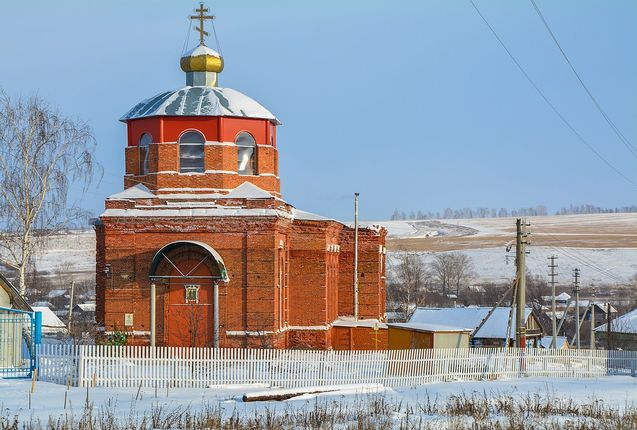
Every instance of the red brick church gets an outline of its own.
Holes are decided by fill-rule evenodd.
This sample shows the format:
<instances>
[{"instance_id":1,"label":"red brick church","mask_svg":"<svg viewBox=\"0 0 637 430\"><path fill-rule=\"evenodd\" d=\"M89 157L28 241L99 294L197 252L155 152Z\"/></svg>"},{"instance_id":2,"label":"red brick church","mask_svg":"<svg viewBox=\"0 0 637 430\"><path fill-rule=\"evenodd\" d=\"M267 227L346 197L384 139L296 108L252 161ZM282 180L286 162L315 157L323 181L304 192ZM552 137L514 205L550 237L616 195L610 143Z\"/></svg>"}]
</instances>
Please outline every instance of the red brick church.
<instances>
[{"instance_id":1,"label":"red brick church","mask_svg":"<svg viewBox=\"0 0 637 430\"><path fill-rule=\"evenodd\" d=\"M263 106L238 91L218 86L218 77L223 68L222 56L205 45L202 32L199 46L182 56L180 64L186 75L186 87L163 92L137 104L120 119L127 125L124 191L107 197L104 211L95 225L97 237L97 321L106 336L116 330L129 333L128 343L179 346L254 347L336 349L369 349L386 347L385 304L385 231L382 227L358 229L358 274L354 276L355 230L341 222L297 209L281 196L276 131L281 122ZM207 9L200 8L201 30Z\"/></svg>"}]
</instances>

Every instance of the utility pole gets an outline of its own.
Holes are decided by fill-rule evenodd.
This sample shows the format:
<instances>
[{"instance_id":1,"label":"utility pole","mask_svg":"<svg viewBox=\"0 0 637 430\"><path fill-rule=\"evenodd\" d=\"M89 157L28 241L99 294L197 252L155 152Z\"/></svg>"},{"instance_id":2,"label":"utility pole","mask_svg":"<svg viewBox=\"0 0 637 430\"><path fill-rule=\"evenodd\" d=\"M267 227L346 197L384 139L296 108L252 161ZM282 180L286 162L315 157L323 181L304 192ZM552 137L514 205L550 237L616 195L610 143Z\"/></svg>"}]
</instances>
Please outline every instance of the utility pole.
<instances>
[{"instance_id":1,"label":"utility pole","mask_svg":"<svg viewBox=\"0 0 637 430\"><path fill-rule=\"evenodd\" d=\"M593 287L592 296L589 306L590 308L590 349L593 350L595 349L595 336L594 332L595 324L595 305L594 301L595 297L595 290Z\"/></svg>"},{"instance_id":2,"label":"utility pole","mask_svg":"<svg viewBox=\"0 0 637 430\"><path fill-rule=\"evenodd\" d=\"M606 315L607 325L606 346L606 350L611 350L611 323L612 319L611 314L611 306L609 301L607 304L607 310Z\"/></svg>"},{"instance_id":3,"label":"utility pole","mask_svg":"<svg viewBox=\"0 0 637 430\"><path fill-rule=\"evenodd\" d=\"M358 224L359 208L359 193L355 191L354 216L354 267L353 271L354 281L354 319L358 321L359 315L359 296L358 273L358 238L359 228Z\"/></svg>"},{"instance_id":4,"label":"utility pole","mask_svg":"<svg viewBox=\"0 0 637 430\"><path fill-rule=\"evenodd\" d=\"M68 317L68 330L69 334L71 334L72 322L72 315L74 303L74 283L75 285L74 279L71 283L70 300L69 312Z\"/></svg>"},{"instance_id":5,"label":"utility pole","mask_svg":"<svg viewBox=\"0 0 637 430\"><path fill-rule=\"evenodd\" d=\"M573 281L574 285L573 292L575 293L576 299L576 349L580 350L580 318L579 295L580 290L579 286L579 282L580 268L573 268Z\"/></svg>"},{"instance_id":6,"label":"utility pole","mask_svg":"<svg viewBox=\"0 0 637 430\"><path fill-rule=\"evenodd\" d=\"M516 346L520 348L526 348L525 312L526 293L525 291L526 277L525 262L527 239L528 235L524 230L528 225L524 219L517 218L516 223L516 268L517 290L516 325Z\"/></svg>"},{"instance_id":7,"label":"utility pole","mask_svg":"<svg viewBox=\"0 0 637 430\"><path fill-rule=\"evenodd\" d=\"M549 257L550 262L548 267L549 267L551 271L549 275L550 277L550 282L552 290L552 339L551 348L557 348L557 332L556 309L556 294L555 283L556 285L555 276L558 274L554 271L558 267L555 261L558 257L553 255Z\"/></svg>"}]
</instances>

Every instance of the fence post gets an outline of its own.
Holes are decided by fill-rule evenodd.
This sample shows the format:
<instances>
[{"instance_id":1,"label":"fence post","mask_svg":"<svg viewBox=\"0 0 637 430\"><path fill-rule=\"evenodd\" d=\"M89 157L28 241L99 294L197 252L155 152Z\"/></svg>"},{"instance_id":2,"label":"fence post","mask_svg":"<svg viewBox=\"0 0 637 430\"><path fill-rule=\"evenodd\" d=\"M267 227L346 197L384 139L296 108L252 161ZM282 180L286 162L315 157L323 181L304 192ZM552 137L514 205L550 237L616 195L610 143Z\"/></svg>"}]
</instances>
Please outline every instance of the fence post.
<instances>
[{"instance_id":1,"label":"fence post","mask_svg":"<svg viewBox=\"0 0 637 430\"><path fill-rule=\"evenodd\" d=\"M84 354L83 355L84 349L84 345L79 345L79 346L77 350L77 361L78 359L77 374L76 383L78 387L83 387L84 383L83 378L84 362L83 358Z\"/></svg>"},{"instance_id":2,"label":"fence post","mask_svg":"<svg viewBox=\"0 0 637 430\"><path fill-rule=\"evenodd\" d=\"M637 352L632 352L633 356L631 362L631 376L635 378L636 372L637 356Z\"/></svg>"}]
</instances>

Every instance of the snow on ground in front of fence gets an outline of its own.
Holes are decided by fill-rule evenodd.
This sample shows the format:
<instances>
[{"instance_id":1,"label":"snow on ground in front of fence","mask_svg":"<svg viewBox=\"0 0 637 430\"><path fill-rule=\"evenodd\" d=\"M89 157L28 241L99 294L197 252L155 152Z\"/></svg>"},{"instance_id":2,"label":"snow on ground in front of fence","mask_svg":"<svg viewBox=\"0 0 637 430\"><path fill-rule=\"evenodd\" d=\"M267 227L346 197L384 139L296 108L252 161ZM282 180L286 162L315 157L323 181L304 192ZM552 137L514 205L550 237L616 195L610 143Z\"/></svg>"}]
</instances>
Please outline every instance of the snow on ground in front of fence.
<instances>
[{"instance_id":1,"label":"snow on ground in front of fence","mask_svg":"<svg viewBox=\"0 0 637 430\"><path fill-rule=\"evenodd\" d=\"M254 416L266 411L280 413L287 411L311 410L320 404L330 407L352 405L360 406L382 397L394 405L400 405L394 415L397 421L411 408L411 413L419 414L418 405L429 401L444 402L452 396L473 394L491 399L506 397L522 400L527 396L537 395L561 401L573 400L576 404L590 404L594 401L601 401L607 406L622 410L627 407L637 407L637 379L629 376L608 376L588 379L546 378L539 377L490 381L453 382L426 384L415 388L377 388L367 392L352 390L342 385L342 391L328 393L310 394L284 401L242 402L242 394L264 390L264 386L247 386L198 389L159 389L156 398L154 389L142 388L139 393L137 388L88 388L88 398L98 412L101 408L110 408L119 419L127 420L132 416L150 415L153 408L162 407L168 411L178 408L189 408L194 412L219 407L228 418L234 413L244 416ZM18 416L21 423L35 418L46 424L50 417L55 419L69 413L77 417L81 415L86 401L87 389L71 387L67 394L67 409L64 411L65 386L42 382L38 382L29 407L30 381L0 379L0 415L8 418ZM425 422L435 422L442 417L422 415Z\"/></svg>"}]
</instances>

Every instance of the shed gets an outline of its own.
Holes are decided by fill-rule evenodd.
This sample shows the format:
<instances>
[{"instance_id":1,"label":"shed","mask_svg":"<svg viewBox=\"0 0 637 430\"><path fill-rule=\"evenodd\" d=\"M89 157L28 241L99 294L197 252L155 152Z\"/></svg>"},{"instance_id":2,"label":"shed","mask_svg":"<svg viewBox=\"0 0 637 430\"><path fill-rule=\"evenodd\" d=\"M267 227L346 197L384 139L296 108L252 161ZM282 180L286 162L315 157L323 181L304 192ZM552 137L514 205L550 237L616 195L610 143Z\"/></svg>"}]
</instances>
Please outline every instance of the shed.
<instances>
[{"instance_id":1,"label":"shed","mask_svg":"<svg viewBox=\"0 0 637 430\"><path fill-rule=\"evenodd\" d=\"M452 348L468 348L471 330L469 329L437 324L417 323L389 323L389 349L429 349Z\"/></svg>"},{"instance_id":2,"label":"shed","mask_svg":"<svg viewBox=\"0 0 637 430\"><path fill-rule=\"evenodd\" d=\"M332 343L335 350L382 350L387 349L387 344L388 328L387 324L374 319L355 320L345 317L341 317L332 323L333 329L333 341Z\"/></svg>"}]
</instances>

